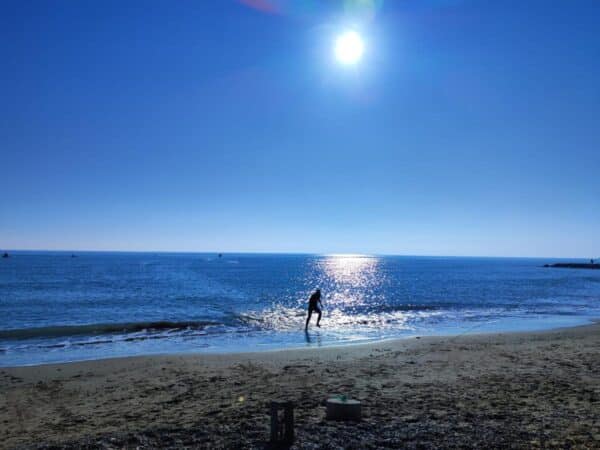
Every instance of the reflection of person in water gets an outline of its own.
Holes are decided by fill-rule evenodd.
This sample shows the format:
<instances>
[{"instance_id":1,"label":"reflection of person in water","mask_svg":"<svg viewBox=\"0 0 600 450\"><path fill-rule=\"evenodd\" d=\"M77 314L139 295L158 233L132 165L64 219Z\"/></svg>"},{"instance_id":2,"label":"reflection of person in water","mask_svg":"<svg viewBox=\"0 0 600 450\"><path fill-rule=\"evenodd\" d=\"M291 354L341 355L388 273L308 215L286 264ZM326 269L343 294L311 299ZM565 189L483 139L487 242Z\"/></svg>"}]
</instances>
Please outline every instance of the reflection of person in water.
<instances>
[{"instance_id":1,"label":"reflection of person in water","mask_svg":"<svg viewBox=\"0 0 600 450\"><path fill-rule=\"evenodd\" d=\"M321 310L322 306L321 297L321 293L320 289L316 289L316 291L310 296L309 303L308 312L308 316L306 321L305 330L307 330L313 311L318 312L317 327L320 327L320 322L322 314Z\"/></svg>"}]
</instances>

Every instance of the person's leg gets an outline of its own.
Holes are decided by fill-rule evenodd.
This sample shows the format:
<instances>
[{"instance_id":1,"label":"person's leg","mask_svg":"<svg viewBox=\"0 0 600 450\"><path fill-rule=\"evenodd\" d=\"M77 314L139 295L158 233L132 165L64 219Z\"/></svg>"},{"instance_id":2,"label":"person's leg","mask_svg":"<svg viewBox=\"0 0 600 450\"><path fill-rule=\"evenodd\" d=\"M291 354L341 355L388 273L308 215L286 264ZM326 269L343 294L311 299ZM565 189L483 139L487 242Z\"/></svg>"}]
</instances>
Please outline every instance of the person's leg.
<instances>
[{"instance_id":1,"label":"person's leg","mask_svg":"<svg viewBox=\"0 0 600 450\"><path fill-rule=\"evenodd\" d=\"M318 316L317 323L316 322L317 327L320 327L320 322L322 314L321 309L317 307L315 310L318 312Z\"/></svg>"},{"instance_id":2,"label":"person's leg","mask_svg":"<svg viewBox=\"0 0 600 450\"><path fill-rule=\"evenodd\" d=\"M308 328L309 323L311 318L312 313L312 309L309 309L308 314L306 321L305 330L309 329Z\"/></svg>"}]
</instances>

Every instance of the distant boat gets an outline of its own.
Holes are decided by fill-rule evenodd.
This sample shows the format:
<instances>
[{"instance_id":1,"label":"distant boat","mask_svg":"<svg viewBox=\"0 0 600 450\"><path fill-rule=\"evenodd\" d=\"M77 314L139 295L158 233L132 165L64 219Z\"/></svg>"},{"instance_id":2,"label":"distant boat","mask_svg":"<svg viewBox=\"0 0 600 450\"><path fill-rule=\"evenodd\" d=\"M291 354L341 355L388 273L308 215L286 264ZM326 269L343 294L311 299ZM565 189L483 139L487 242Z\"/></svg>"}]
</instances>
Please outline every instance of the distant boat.
<instances>
[{"instance_id":1,"label":"distant boat","mask_svg":"<svg viewBox=\"0 0 600 450\"><path fill-rule=\"evenodd\" d=\"M223 254L222 256L222 253L219 253L218 256L220 258L222 258Z\"/></svg>"},{"instance_id":2,"label":"distant boat","mask_svg":"<svg viewBox=\"0 0 600 450\"><path fill-rule=\"evenodd\" d=\"M77 257L74 253L73 255L72 253L71 258L76 258Z\"/></svg>"},{"instance_id":3,"label":"distant boat","mask_svg":"<svg viewBox=\"0 0 600 450\"><path fill-rule=\"evenodd\" d=\"M2 256L4 258L8 258L9 256L9 254L5 252Z\"/></svg>"}]
</instances>

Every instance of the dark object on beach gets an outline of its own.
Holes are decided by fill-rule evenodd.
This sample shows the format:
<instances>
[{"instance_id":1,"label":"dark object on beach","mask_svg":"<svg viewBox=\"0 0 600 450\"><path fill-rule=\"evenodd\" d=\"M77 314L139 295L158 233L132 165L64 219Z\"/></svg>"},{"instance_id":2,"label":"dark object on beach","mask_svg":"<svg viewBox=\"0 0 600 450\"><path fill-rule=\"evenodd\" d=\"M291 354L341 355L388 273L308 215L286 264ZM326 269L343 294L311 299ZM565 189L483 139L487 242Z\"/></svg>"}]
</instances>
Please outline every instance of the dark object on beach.
<instances>
[{"instance_id":1,"label":"dark object on beach","mask_svg":"<svg viewBox=\"0 0 600 450\"><path fill-rule=\"evenodd\" d=\"M270 442L271 446L275 448L292 445L294 441L294 415L293 411L294 405L292 401L271 401L270 405L271 427L271 431Z\"/></svg>"},{"instance_id":2,"label":"dark object on beach","mask_svg":"<svg viewBox=\"0 0 600 450\"><path fill-rule=\"evenodd\" d=\"M8 258L9 256L9 254L5 252L2 256L4 258Z\"/></svg>"},{"instance_id":3,"label":"dark object on beach","mask_svg":"<svg viewBox=\"0 0 600 450\"><path fill-rule=\"evenodd\" d=\"M561 263L549 264L545 264L544 267L555 268L561 268L584 269L600 269L600 264L591 262L592 263Z\"/></svg>"},{"instance_id":4,"label":"dark object on beach","mask_svg":"<svg viewBox=\"0 0 600 450\"><path fill-rule=\"evenodd\" d=\"M344 396L337 397L328 399L326 403L326 416L328 420L341 420L360 421L362 414L360 401L348 399Z\"/></svg>"}]
</instances>

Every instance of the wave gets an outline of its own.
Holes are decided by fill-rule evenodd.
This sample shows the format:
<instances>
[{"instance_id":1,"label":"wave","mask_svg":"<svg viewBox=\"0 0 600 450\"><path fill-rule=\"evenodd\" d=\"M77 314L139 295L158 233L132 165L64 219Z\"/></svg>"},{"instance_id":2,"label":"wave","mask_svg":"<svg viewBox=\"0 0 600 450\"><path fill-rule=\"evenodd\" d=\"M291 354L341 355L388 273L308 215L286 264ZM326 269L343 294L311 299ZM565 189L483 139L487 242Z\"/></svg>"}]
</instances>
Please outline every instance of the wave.
<instances>
[{"instance_id":1,"label":"wave","mask_svg":"<svg viewBox=\"0 0 600 450\"><path fill-rule=\"evenodd\" d=\"M110 323L43 327L19 329L0 330L0 340L14 340L38 338L48 338L65 337L87 335L101 335L123 333L132 333L144 331L149 332L157 332L161 331L174 332L191 329L202 329L211 326L224 325L220 322L210 321L152 321L150 322Z\"/></svg>"},{"instance_id":2,"label":"wave","mask_svg":"<svg viewBox=\"0 0 600 450\"><path fill-rule=\"evenodd\" d=\"M388 308L375 310L363 309L346 309L333 306L326 306L323 312L323 319L327 324L327 328L339 331L346 331L354 329L358 326L373 329L378 329L394 327L398 329L413 325L424 320L434 320L438 317L442 317L444 312L440 310L425 310L421 308L409 308L403 307L394 309ZM299 307L288 307L277 303L272 308L261 311L251 311L238 315L238 321L259 330L272 331L291 331L303 329L307 315L306 309Z\"/></svg>"}]
</instances>

